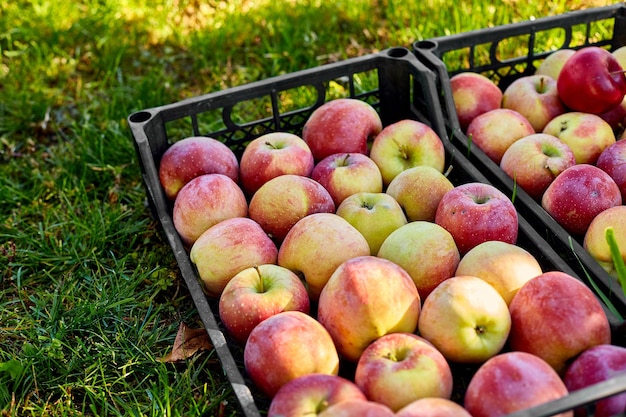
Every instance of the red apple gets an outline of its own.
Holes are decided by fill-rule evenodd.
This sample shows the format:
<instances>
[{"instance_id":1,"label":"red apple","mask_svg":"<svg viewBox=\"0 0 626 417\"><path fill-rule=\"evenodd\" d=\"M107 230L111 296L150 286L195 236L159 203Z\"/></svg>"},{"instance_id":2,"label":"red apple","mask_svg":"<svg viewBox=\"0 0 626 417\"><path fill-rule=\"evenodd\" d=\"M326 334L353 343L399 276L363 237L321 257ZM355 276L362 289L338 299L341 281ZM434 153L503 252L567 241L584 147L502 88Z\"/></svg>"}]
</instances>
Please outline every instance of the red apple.
<instances>
[{"instance_id":1,"label":"red apple","mask_svg":"<svg viewBox=\"0 0 626 417\"><path fill-rule=\"evenodd\" d=\"M557 82L558 93L565 105L571 110L596 114L602 113L617 105L623 100L626 93L626 78L617 58L607 50L596 46L589 46L577 50L564 64L559 75Z\"/></svg>"},{"instance_id":2,"label":"red apple","mask_svg":"<svg viewBox=\"0 0 626 417\"><path fill-rule=\"evenodd\" d=\"M360 192L371 192L373 193L382 192L383 188L382 176L378 167L373 160L364 154L358 153L339 153L330 155L317 163L313 169L310 176L324 186L328 190L337 208L344 199L353 194Z\"/></svg>"},{"instance_id":3,"label":"red apple","mask_svg":"<svg viewBox=\"0 0 626 417\"><path fill-rule=\"evenodd\" d=\"M316 181L308 177L291 174L286 174L271 179L259 188L250 201L248 209L249 217L259 223L263 229L279 244L297 221L310 214L323 212L328 213L334 213L336 208L332 198L326 189Z\"/></svg>"},{"instance_id":4,"label":"red apple","mask_svg":"<svg viewBox=\"0 0 626 417\"><path fill-rule=\"evenodd\" d=\"M204 231L223 220L235 217L246 217L248 212L248 203L242 189L229 177L222 174L204 174L191 180L180 189L174 203L172 218L175 228L186 246L191 246Z\"/></svg>"},{"instance_id":5,"label":"red apple","mask_svg":"<svg viewBox=\"0 0 626 417\"><path fill-rule=\"evenodd\" d=\"M436 210L439 203L444 194L454 188L452 182L448 179L446 175L436 169L429 166L417 166L405 170L398 174L390 183L385 192L393 197L400 205L404 211L408 221L427 221L434 222Z\"/></svg>"},{"instance_id":6,"label":"red apple","mask_svg":"<svg viewBox=\"0 0 626 417\"><path fill-rule=\"evenodd\" d=\"M563 379L569 391L573 392L610 379L615 376L626 372L626 347L607 344L593 346L581 353L568 367ZM626 411L626 392L597 401L594 405L594 417L610 417ZM581 411L580 415L587 415Z\"/></svg>"},{"instance_id":7,"label":"red apple","mask_svg":"<svg viewBox=\"0 0 626 417\"><path fill-rule=\"evenodd\" d=\"M278 254L278 264L291 270L299 275L305 281L310 300L317 301L322 290L337 267L349 259L370 254L370 247L364 236L346 220L334 213L314 213L301 219L291 228L280 246Z\"/></svg>"},{"instance_id":8,"label":"red apple","mask_svg":"<svg viewBox=\"0 0 626 417\"><path fill-rule=\"evenodd\" d=\"M318 306L318 319L330 333L341 356L352 362L357 362L361 354L370 343L386 334L396 332L412 332L416 331L420 308L420 300L418 292L409 274L396 264L385 259L372 256L362 256L347 260L335 270L320 294Z\"/></svg>"},{"instance_id":9,"label":"red apple","mask_svg":"<svg viewBox=\"0 0 626 417\"><path fill-rule=\"evenodd\" d=\"M604 112L598 115L610 125L614 132L619 132L623 131L626 126L626 98L616 106L615 106Z\"/></svg>"},{"instance_id":10,"label":"red apple","mask_svg":"<svg viewBox=\"0 0 626 417\"><path fill-rule=\"evenodd\" d=\"M396 417L393 411L384 405L377 402L356 400L353 399L334 404L323 411L322 413L318 414L318 417Z\"/></svg>"},{"instance_id":11,"label":"red apple","mask_svg":"<svg viewBox=\"0 0 626 417\"><path fill-rule=\"evenodd\" d=\"M531 253L519 246L505 242L495 240L484 242L476 246L466 253L461 259L454 274L455 276L467 275L479 277L493 286L500 294L508 305L521 286L531 279L543 273L540 263Z\"/></svg>"},{"instance_id":12,"label":"red apple","mask_svg":"<svg viewBox=\"0 0 626 417\"><path fill-rule=\"evenodd\" d=\"M433 397L416 400L396 412L395 417L472 417L461 405L449 399Z\"/></svg>"},{"instance_id":13,"label":"red apple","mask_svg":"<svg viewBox=\"0 0 626 417\"><path fill-rule=\"evenodd\" d=\"M544 128L543 133L549 134L556 137L569 146L576 158L576 163L580 164L584 163L591 164L595 164L600 154L608 147L616 141L615 135L611 126L603 119L599 116L594 114L579 112L568 112L554 118Z\"/></svg>"},{"instance_id":14,"label":"red apple","mask_svg":"<svg viewBox=\"0 0 626 417\"><path fill-rule=\"evenodd\" d=\"M470 122L479 115L493 109L501 107L502 93L500 89L492 80L481 74L470 72L462 72L455 75L450 78L450 86L455 107L461 129L465 132Z\"/></svg>"},{"instance_id":15,"label":"red apple","mask_svg":"<svg viewBox=\"0 0 626 417\"><path fill-rule=\"evenodd\" d=\"M490 184L473 182L457 186L444 195L440 202L436 213L435 222L451 233L461 254L465 253L480 243L490 240L498 240L515 244L518 236L518 219L517 212L512 202L506 195Z\"/></svg>"},{"instance_id":16,"label":"red apple","mask_svg":"<svg viewBox=\"0 0 626 417\"><path fill-rule=\"evenodd\" d=\"M611 343L611 331L609 322L601 304L589 287L577 279L561 271L548 271L530 280L520 288L509 305L512 323L509 341L511 349L531 353L541 358L562 375L571 360L588 348L600 344Z\"/></svg>"},{"instance_id":17,"label":"red apple","mask_svg":"<svg viewBox=\"0 0 626 417\"><path fill-rule=\"evenodd\" d=\"M240 174L239 175L242 187L248 196L252 196L262 185L271 179L284 174L292 174L304 176L309 176L313 170L314 164L313 154L304 140L297 135L285 132L272 132L256 138L245 147L239 163Z\"/></svg>"},{"instance_id":18,"label":"red apple","mask_svg":"<svg viewBox=\"0 0 626 417\"><path fill-rule=\"evenodd\" d=\"M502 108L498 108L482 114L473 119L467 129L467 136L471 143L481 149L490 159L499 164L502 157L506 150L516 141L522 138L535 133L535 129L524 115L514 110Z\"/></svg>"},{"instance_id":19,"label":"red apple","mask_svg":"<svg viewBox=\"0 0 626 417\"><path fill-rule=\"evenodd\" d=\"M333 375L337 375L339 367L339 358L331 337L323 326L311 316L299 311L286 311L274 315L259 323L251 332L244 348L244 364L246 372L256 387L269 397L273 397L283 385L298 377L315 373Z\"/></svg>"},{"instance_id":20,"label":"red apple","mask_svg":"<svg viewBox=\"0 0 626 417\"><path fill-rule=\"evenodd\" d=\"M464 399L464 408L474 417L499 417L564 397L568 394L567 388L557 373L548 363L536 356L525 352L514 351L502 353L486 361L475 373L468 384ZM559 414L560 417L570 417L574 414L570 411Z\"/></svg>"},{"instance_id":21,"label":"red apple","mask_svg":"<svg viewBox=\"0 0 626 417\"><path fill-rule=\"evenodd\" d=\"M215 139L208 137L195 136L185 138L176 142L164 152L159 163L159 179L167 197L171 200L175 199L180 189L192 179L200 175L216 173L225 175L238 183L239 169L239 164L233 151L223 143Z\"/></svg>"},{"instance_id":22,"label":"red apple","mask_svg":"<svg viewBox=\"0 0 626 417\"><path fill-rule=\"evenodd\" d=\"M622 201L620 190L616 183L607 173L593 165L585 164L578 164L564 170L548 187L544 193L541 202L543 208L568 232L575 235L582 235L586 232L591 221L600 213L608 208L621 205Z\"/></svg>"},{"instance_id":23,"label":"red apple","mask_svg":"<svg viewBox=\"0 0 626 417\"><path fill-rule=\"evenodd\" d=\"M298 276L290 270L274 264L263 264L240 271L227 283L220 296L218 306L219 316L228 333L237 342L243 345L254 327L266 318L283 311L297 310L308 314L310 307L309 297L306 288Z\"/></svg>"},{"instance_id":24,"label":"red apple","mask_svg":"<svg viewBox=\"0 0 626 417\"><path fill-rule=\"evenodd\" d=\"M357 153L368 154L368 143L382 130L382 122L376 110L366 102L357 99L347 98L341 98L326 102L313 111L303 128L302 137L309 146L313 154L315 161L320 161L330 155L338 153Z\"/></svg>"},{"instance_id":25,"label":"red apple","mask_svg":"<svg viewBox=\"0 0 626 417\"><path fill-rule=\"evenodd\" d=\"M453 237L447 230L435 223L424 221L413 221L396 229L385 239L376 256L392 261L409 273L418 290L421 299L427 297L433 289L443 281L453 276L460 260L460 255Z\"/></svg>"},{"instance_id":26,"label":"red apple","mask_svg":"<svg viewBox=\"0 0 626 417\"><path fill-rule=\"evenodd\" d=\"M429 294L424 301L418 324L419 334L430 342L450 361L461 363L481 363L499 353L505 345L511 326L511 319L506 302L494 287L480 278L472 276L454 276L444 281Z\"/></svg>"},{"instance_id":27,"label":"red apple","mask_svg":"<svg viewBox=\"0 0 626 417\"><path fill-rule=\"evenodd\" d=\"M384 187L388 185L398 174L407 169L417 166L430 166L443 173L445 161L445 151L442 141L434 130L424 123L418 121L406 119L387 126L376 136L372 145L369 156L378 166L382 174Z\"/></svg>"},{"instance_id":28,"label":"red apple","mask_svg":"<svg viewBox=\"0 0 626 417\"><path fill-rule=\"evenodd\" d=\"M540 200L543 194L552 181L564 170L576 164L575 155L567 144L552 135L541 133L537 133L525 137L512 144L505 152L500 163L501 169L510 177L514 179L515 183L536 200Z\"/></svg>"},{"instance_id":29,"label":"red apple","mask_svg":"<svg viewBox=\"0 0 626 417\"><path fill-rule=\"evenodd\" d=\"M329 407L337 403L349 400L368 401L365 395L355 383L348 379L337 375L319 374L308 374L291 380L282 386L272 399L268 411L268 417L315 417Z\"/></svg>"},{"instance_id":30,"label":"red apple","mask_svg":"<svg viewBox=\"0 0 626 417\"><path fill-rule=\"evenodd\" d=\"M449 365L443 355L429 342L417 335L410 333L392 333L383 336L373 342L364 350L357 363L354 380L356 384L365 394L369 400L383 404L396 411L418 399L429 397L450 398L452 391L453 375Z\"/></svg>"},{"instance_id":31,"label":"red apple","mask_svg":"<svg viewBox=\"0 0 626 417\"><path fill-rule=\"evenodd\" d=\"M565 48L554 51L547 56L541 63L535 72L535 74L541 75L545 75L549 76L557 81L561 70L565 62L575 53L574 49Z\"/></svg>"},{"instance_id":32,"label":"red apple","mask_svg":"<svg viewBox=\"0 0 626 417\"><path fill-rule=\"evenodd\" d=\"M503 92L502 107L514 110L523 115L530 123L536 132L542 131L546 124L555 117L564 113L566 110L559 96L557 88L557 81L549 76L543 75L527 75L517 79L510 84Z\"/></svg>"},{"instance_id":33,"label":"red apple","mask_svg":"<svg viewBox=\"0 0 626 417\"><path fill-rule=\"evenodd\" d=\"M607 147L600 155L595 165L610 175L619 187L622 195L622 200L626 202L626 140L622 139Z\"/></svg>"},{"instance_id":34,"label":"red apple","mask_svg":"<svg viewBox=\"0 0 626 417\"><path fill-rule=\"evenodd\" d=\"M259 224L246 217L237 217L222 221L206 230L194 243L190 251L190 259L196 268L200 279L203 283L205 290L209 296L219 298L226 284L239 272L247 268L263 264L271 264L276 263L278 250L275 244L263 230Z\"/></svg>"},{"instance_id":35,"label":"red apple","mask_svg":"<svg viewBox=\"0 0 626 417\"><path fill-rule=\"evenodd\" d=\"M606 232L607 228L612 227L614 232L614 236L622 258L626 263L626 206L620 205L604 210L595 217L590 224L584 237L583 244L584 249L606 270L608 274L618 279L618 275L606 237Z\"/></svg>"}]
</instances>

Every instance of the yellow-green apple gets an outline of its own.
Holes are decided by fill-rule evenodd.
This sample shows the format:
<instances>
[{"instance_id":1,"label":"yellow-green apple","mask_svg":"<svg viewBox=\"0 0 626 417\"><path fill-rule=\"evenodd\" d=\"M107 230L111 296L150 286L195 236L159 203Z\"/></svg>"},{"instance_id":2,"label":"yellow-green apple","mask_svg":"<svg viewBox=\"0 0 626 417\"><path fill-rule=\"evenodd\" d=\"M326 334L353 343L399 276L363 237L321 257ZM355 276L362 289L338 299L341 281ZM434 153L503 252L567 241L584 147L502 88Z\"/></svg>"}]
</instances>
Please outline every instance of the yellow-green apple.
<instances>
[{"instance_id":1,"label":"yellow-green apple","mask_svg":"<svg viewBox=\"0 0 626 417\"><path fill-rule=\"evenodd\" d=\"M413 221L399 228L390 234L380 247L377 256L391 261L397 264L409 273L418 290L421 299L426 298L431 291L443 281L453 276L460 259L460 255L453 237L447 230L433 222L423 221Z\"/></svg>"},{"instance_id":2,"label":"yellow-green apple","mask_svg":"<svg viewBox=\"0 0 626 417\"><path fill-rule=\"evenodd\" d=\"M542 131L546 124L555 117L564 113L566 109L558 94L557 85L557 81L551 77L539 74L522 76L511 83L503 92L502 107L514 110L523 115L530 123L536 132Z\"/></svg>"},{"instance_id":3,"label":"yellow-green apple","mask_svg":"<svg viewBox=\"0 0 626 417\"><path fill-rule=\"evenodd\" d=\"M210 137L195 136L182 139L171 145L163 154L159 163L159 179L167 197L171 200L175 199L180 189L193 178L201 175L214 173L226 175L234 181L238 183L239 175L239 164L236 156L232 150L223 143Z\"/></svg>"},{"instance_id":4,"label":"yellow-green apple","mask_svg":"<svg viewBox=\"0 0 626 417\"><path fill-rule=\"evenodd\" d=\"M258 265L276 263L278 250L275 244L263 230L259 224L247 217L236 217L224 220L209 228L195 241L190 251L190 259L195 266L206 291L209 296L219 298L226 284L238 273L244 269Z\"/></svg>"},{"instance_id":5,"label":"yellow-green apple","mask_svg":"<svg viewBox=\"0 0 626 417\"><path fill-rule=\"evenodd\" d=\"M494 240L484 242L474 247L461 258L454 275L467 275L479 277L493 286L500 294L508 305L521 286L531 279L543 273L542 268L537 259L525 249L517 245L500 241Z\"/></svg>"},{"instance_id":6,"label":"yellow-green apple","mask_svg":"<svg viewBox=\"0 0 626 417\"><path fill-rule=\"evenodd\" d=\"M502 91L492 80L481 74L470 72L460 72L450 78L450 87L456 111L461 129L465 132L470 122L479 115L490 110L501 107L502 95Z\"/></svg>"},{"instance_id":7,"label":"yellow-green apple","mask_svg":"<svg viewBox=\"0 0 626 417\"><path fill-rule=\"evenodd\" d=\"M375 138L371 148L369 156L377 165L381 172L384 186L388 185L396 175L409 168L422 165L430 166L443 173L445 158L445 151L442 141L434 130L424 123L414 120L405 119L386 126Z\"/></svg>"},{"instance_id":8,"label":"yellow-green apple","mask_svg":"<svg viewBox=\"0 0 626 417\"><path fill-rule=\"evenodd\" d=\"M299 311L285 311L276 314L264 320L255 327L250 334L244 348L243 357L245 370L252 381L263 393L272 398L282 386L295 378L310 374L319 374L338 375L339 367L339 359L337 351L329 334L323 326L311 316Z\"/></svg>"},{"instance_id":9,"label":"yellow-green apple","mask_svg":"<svg viewBox=\"0 0 626 417\"><path fill-rule=\"evenodd\" d=\"M505 345L511 326L511 319L506 302L495 288L480 278L472 276L454 276L444 281L432 291L424 301L419 319L418 329L420 335L429 341L450 361L460 363L481 363L499 353Z\"/></svg>"},{"instance_id":10,"label":"yellow-green apple","mask_svg":"<svg viewBox=\"0 0 626 417\"><path fill-rule=\"evenodd\" d=\"M481 365L469 381L464 399L464 408L474 417L493 417L502 416L562 398L568 395L567 389L561 378L552 367L539 357L525 352L511 351L494 356ZM558 417L573 417L573 412L567 411L558 415Z\"/></svg>"},{"instance_id":11,"label":"yellow-green apple","mask_svg":"<svg viewBox=\"0 0 626 417\"><path fill-rule=\"evenodd\" d=\"M596 162L596 166L609 174L619 187L622 195L622 200L626 201L626 139L621 139L608 147L602 152Z\"/></svg>"},{"instance_id":12,"label":"yellow-green apple","mask_svg":"<svg viewBox=\"0 0 626 417\"><path fill-rule=\"evenodd\" d=\"M587 46L576 51L564 64L559 74L557 82L558 92L563 102L570 110L596 114L602 113L617 105L624 99L626 92L626 79L624 71L616 57L608 50L595 46Z\"/></svg>"},{"instance_id":13,"label":"yellow-green apple","mask_svg":"<svg viewBox=\"0 0 626 417\"><path fill-rule=\"evenodd\" d=\"M566 60L573 55L575 51L574 49L564 48L551 52L540 64L536 69L535 74L542 75L546 75L556 80L558 79L558 76Z\"/></svg>"},{"instance_id":14,"label":"yellow-green apple","mask_svg":"<svg viewBox=\"0 0 626 417\"><path fill-rule=\"evenodd\" d=\"M312 151L315 161L320 161L330 155L337 153L368 153L368 143L382 130L382 122L379 115L371 105L364 101L351 98L340 98L326 102L312 112L303 127L302 136Z\"/></svg>"},{"instance_id":15,"label":"yellow-green apple","mask_svg":"<svg viewBox=\"0 0 626 417\"><path fill-rule=\"evenodd\" d=\"M392 333L383 336L371 343L362 353L357 364L354 379L355 383L365 394L368 399L383 404L396 411L416 400L421 398L434 397L450 399L453 386L453 376L450 366L442 354L429 342L423 338L413 333Z\"/></svg>"},{"instance_id":16,"label":"yellow-green apple","mask_svg":"<svg viewBox=\"0 0 626 417\"><path fill-rule=\"evenodd\" d=\"M341 356L351 362L357 362L361 354L370 343L386 334L396 332L412 332L416 330L421 307L419 294L409 274L396 264L385 259L367 255L353 258L346 261L334 271L320 295L318 305L318 319L330 333Z\"/></svg>"},{"instance_id":17,"label":"yellow-green apple","mask_svg":"<svg viewBox=\"0 0 626 417\"><path fill-rule=\"evenodd\" d=\"M626 373L626 348L622 346L607 344L592 346L577 356L568 367L563 379L567 388L570 393L589 387L598 383L606 381L620 374ZM626 392L599 400L594 403L594 417L608 417L617 415L626 411Z\"/></svg>"},{"instance_id":18,"label":"yellow-green apple","mask_svg":"<svg viewBox=\"0 0 626 417\"><path fill-rule=\"evenodd\" d=\"M353 381L339 375L319 374L309 374L295 378L280 387L272 399L267 413L267 417L315 417L333 404L348 400L354 400L367 401L367 397Z\"/></svg>"},{"instance_id":19,"label":"yellow-green apple","mask_svg":"<svg viewBox=\"0 0 626 417\"><path fill-rule=\"evenodd\" d=\"M597 215L589 225L584 237L583 244L584 249L613 277L618 278L617 273L606 236L606 231L609 227L613 228L615 240L617 244L623 260L626 262L626 206L622 205L606 209Z\"/></svg>"},{"instance_id":20,"label":"yellow-green apple","mask_svg":"<svg viewBox=\"0 0 626 417\"><path fill-rule=\"evenodd\" d=\"M449 399L434 397L429 397L416 400L397 411L395 417L473 417L461 405Z\"/></svg>"},{"instance_id":21,"label":"yellow-green apple","mask_svg":"<svg viewBox=\"0 0 626 417\"><path fill-rule=\"evenodd\" d=\"M239 176L242 188L248 196L252 196L262 185L271 179L284 174L292 174L304 176L309 176L313 170L314 164L313 154L305 141L300 137L294 134L286 132L270 132L254 139L244 148L239 164Z\"/></svg>"},{"instance_id":22,"label":"yellow-green apple","mask_svg":"<svg viewBox=\"0 0 626 417\"><path fill-rule=\"evenodd\" d=\"M470 145L474 145L481 149L491 160L498 164L506 150L516 141L524 137L535 133L535 130L526 117L517 111L506 108L498 108L482 114L476 117L469 125L467 129L467 135Z\"/></svg>"},{"instance_id":23,"label":"yellow-green apple","mask_svg":"<svg viewBox=\"0 0 626 417\"><path fill-rule=\"evenodd\" d=\"M299 220L287 234L279 248L277 264L291 270L300 276L305 282L311 301L317 301L322 290L337 267L348 259L359 256L370 255L370 248L368 242L360 232L345 219L333 213L314 213Z\"/></svg>"},{"instance_id":24,"label":"yellow-green apple","mask_svg":"<svg viewBox=\"0 0 626 417\"><path fill-rule=\"evenodd\" d=\"M348 197L340 204L336 211L337 215L343 218L358 230L365 238L370 246L370 255L376 255L384 240L394 231L400 227L407 224L407 220L403 210L399 203L389 194L381 192L374 193L368 192L359 192Z\"/></svg>"},{"instance_id":25,"label":"yellow-green apple","mask_svg":"<svg viewBox=\"0 0 626 417\"><path fill-rule=\"evenodd\" d=\"M574 235L584 235L593 219L603 211L611 207L622 205L621 194L619 188L613 179L605 172L596 166L588 164L577 164L568 168L553 180L544 193L541 200L541 205L565 230Z\"/></svg>"},{"instance_id":26,"label":"yellow-green apple","mask_svg":"<svg viewBox=\"0 0 626 417\"><path fill-rule=\"evenodd\" d=\"M509 305L512 322L509 343L512 350L528 352L541 358L560 374L564 372L568 363L586 349L596 345L611 342L611 331L608 319L599 301L589 287L575 277L560 271L548 271L530 280L520 288Z\"/></svg>"},{"instance_id":27,"label":"yellow-green apple","mask_svg":"<svg viewBox=\"0 0 626 417\"><path fill-rule=\"evenodd\" d=\"M383 186L382 175L378 167L373 160L364 154L358 153L339 153L330 155L317 163L314 167L310 175L311 178L317 181L325 187L333 199L335 206L339 206L344 199L349 196L358 192L370 192L375 193L383 191Z\"/></svg>"},{"instance_id":28,"label":"yellow-green apple","mask_svg":"<svg viewBox=\"0 0 626 417\"><path fill-rule=\"evenodd\" d=\"M332 405L316 416L321 417L384 417L395 417L394 412L386 406L380 403L373 401L362 401L353 399L351 400L344 401Z\"/></svg>"},{"instance_id":29,"label":"yellow-green apple","mask_svg":"<svg viewBox=\"0 0 626 417\"><path fill-rule=\"evenodd\" d=\"M254 327L263 320L279 312L297 310L308 314L310 310L310 301L306 288L298 276L290 270L274 264L263 264L242 270L238 273L226 284L219 298L218 310L220 319L230 336L237 342L243 345Z\"/></svg>"},{"instance_id":30,"label":"yellow-green apple","mask_svg":"<svg viewBox=\"0 0 626 417\"><path fill-rule=\"evenodd\" d=\"M501 169L510 177L514 179L515 183L533 198L539 201L549 184L565 169L576 164L576 160L573 152L568 145L554 136L544 133L536 133L522 138L511 145L505 152L500 162Z\"/></svg>"},{"instance_id":31,"label":"yellow-green apple","mask_svg":"<svg viewBox=\"0 0 626 417\"><path fill-rule=\"evenodd\" d=\"M478 244L490 240L498 240L515 244L518 236L518 217L517 212L511 200L502 192L492 185L486 183L470 182L455 187L443 196L436 211L435 222L451 233L461 254L462 255Z\"/></svg>"},{"instance_id":32,"label":"yellow-green apple","mask_svg":"<svg viewBox=\"0 0 626 417\"><path fill-rule=\"evenodd\" d=\"M332 198L326 189L316 181L308 177L292 174L286 174L274 178L263 184L251 198L248 209L248 216L257 222L276 243L280 244L288 232L298 220L310 214L323 212L328 213L334 213L336 208Z\"/></svg>"},{"instance_id":33,"label":"yellow-green apple","mask_svg":"<svg viewBox=\"0 0 626 417\"><path fill-rule=\"evenodd\" d=\"M205 230L223 220L234 217L246 217L248 212L248 203L244 194L240 187L228 176L214 173L201 175L192 179L181 188L174 202L172 217L175 228L186 246L191 246L195 241Z\"/></svg>"},{"instance_id":34,"label":"yellow-green apple","mask_svg":"<svg viewBox=\"0 0 626 417\"><path fill-rule=\"evenodd\" d=\"M423 165L406 169L397 175L388 185L385 192L393 197L400 205L404 211L408 221L416 221L420 220L434 222L436 210L440 200L446 192L455 187L445 174L430 166Z\"/></svg>"},{"instance_id":35,"label":"yellow-green apple","mask_svg":"<svg viewBox=\"0 0 626 417\"><path fill-rule=\"evenodd\" d=\"M549 134L555 136L568 145L573 152L575 156L577 164L587 163L588 164L595 164L601 152L615 142L616 138L612 128L606 121L599 116L591 113L575 112L567 112L552 119L543 129L543 133Z\"/></svg>"}]
</instances>

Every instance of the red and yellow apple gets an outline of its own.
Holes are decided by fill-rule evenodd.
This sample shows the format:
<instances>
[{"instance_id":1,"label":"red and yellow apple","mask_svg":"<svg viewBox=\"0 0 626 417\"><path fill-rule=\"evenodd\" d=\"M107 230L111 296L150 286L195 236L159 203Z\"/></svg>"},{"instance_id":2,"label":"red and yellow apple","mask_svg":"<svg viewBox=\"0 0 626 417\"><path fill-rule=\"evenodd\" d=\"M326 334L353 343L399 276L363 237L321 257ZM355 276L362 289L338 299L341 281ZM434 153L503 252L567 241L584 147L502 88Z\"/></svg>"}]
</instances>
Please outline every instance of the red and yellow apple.
<instances>
[{"instance_id":1,"label":"red and yellow apple","mask_svg":"<svg viewBox=\"0 0 626 417\"><path fill-rule=\"evenodd\" d=\"M626 139L622 139L604 149L596 162L596 166L604 171L611 176L620 189L622 196L622 200L626 201Z\"/></svg>"},{"instance_id":2,"label":"red and yellow apple","mask_svg":"<svg viewBox=\"0 0 626 417\"><path fill-rule=\"evenodd\" d=\"M453 100L461 129L465 132L471 121L479 115L493 109L501 107L502 95L502 91L492 80L481 74L470 72L460 72L450 78L450 86Z\"/></svg>"},{"instance_id":3,"label":"red and yellow apple","mask_svg":"<svg viewBox=\"0 0 626 417\"><path fill-rule=\"evenodd\" d=\"M565 48L554 51L547 56L540 64L536 69L535 74L541 75L545 75L549 76L557 81L561 70L566 60L570 58L576 51L573 49Z\"/></svg>"},{"instance_id":4,"label":"red and yellow apple","mask_svg":"<svg viewBox=\"0 0 626 417\"><path fill-rule=\"evenodd\" d=\"M473 417L461 405L449 399L434 397L429 397L416 400L397 411L395 417Z\"/></svg>"},{"instance_id":5,"label":"red and yellow apple","mask_svg":"<svg viewBox=\"0 0 626 417\"><path fill-rule=\"evenodd\" d=\"M622 258L626 263L626 206L620 205L605 210L598 214L591 222L585 234L583 241L583 247L602 267L608 274L617 279L618 275L606 235L607 228L613 228L615 240Z\"/></svg>"},{"instance_id":6,"label":"red and yellow apple","mask_svg":"<svg viewBox=\"0 0 626 417\"><path fill-rule=\"evenodd\" d=\"M351 400L344 401L332 405L316 416L321 417L395 417L394 412L386 406L380 403L373 401L362 401L353 399Z\"/></svg>"}]
</instances>

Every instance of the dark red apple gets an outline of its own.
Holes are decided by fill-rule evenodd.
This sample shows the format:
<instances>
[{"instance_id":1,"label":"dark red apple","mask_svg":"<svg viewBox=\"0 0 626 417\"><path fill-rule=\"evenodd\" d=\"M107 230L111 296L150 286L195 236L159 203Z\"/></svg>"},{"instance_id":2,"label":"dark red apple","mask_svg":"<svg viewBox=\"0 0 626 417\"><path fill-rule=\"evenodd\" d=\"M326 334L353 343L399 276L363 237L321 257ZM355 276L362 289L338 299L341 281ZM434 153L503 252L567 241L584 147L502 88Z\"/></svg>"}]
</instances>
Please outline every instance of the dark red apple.
<instances>
[{"instance_id":1,"label":"dark red apple","mask_svg":"<svg viewBox=\"0 0 626 417\"><path fill-rule=\"evenodd\" d=\"M564 64L557 81L557 87L560 98L568 108L572 110L596 114L600 114L608 111L622 102L626 93L626 77L616 57L607 50L596 46L583 47L572 55Z\"/></svg>"},{"instance_id":2,"label":"dark red apple","mask_svg":"<svg viewBox=\"0 0 626 417\"><path fill-rule=\"evenodd\" d=\"M605 149L600 155L596 163L596 166L604 171L612 177L620 189L623 202L626 201L626 139L622 139Z\"/></svg>"}]
</instances>

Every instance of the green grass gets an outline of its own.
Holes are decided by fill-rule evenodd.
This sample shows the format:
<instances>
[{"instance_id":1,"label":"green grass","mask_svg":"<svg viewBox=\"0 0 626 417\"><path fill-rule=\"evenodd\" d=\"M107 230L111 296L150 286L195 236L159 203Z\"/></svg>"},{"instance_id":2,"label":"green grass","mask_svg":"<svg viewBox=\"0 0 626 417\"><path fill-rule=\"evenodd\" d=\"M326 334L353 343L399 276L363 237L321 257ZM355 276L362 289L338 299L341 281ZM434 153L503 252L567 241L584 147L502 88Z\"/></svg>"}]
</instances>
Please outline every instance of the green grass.
<instances>
[{"instance_id":1,"label":"green grass","mask_svg":"<svg viewBox=\"0 0 626 417\"><path fill-rule=\"evenodd\" d=\"M126 117L138 110L399 45L409 46L416 40L560 13L572 9L608 4L588 1L532 2L471 0L454 7L449 1L270 1L86 0L77 2L0 0L0 409L3 416L127 416L237 415L236 401L213 352L200 353L184 363L172 364L159 361L170 349L181 321L198 328L201 324L158 223L150 216Z\"/></svg>"}]
</instances>

